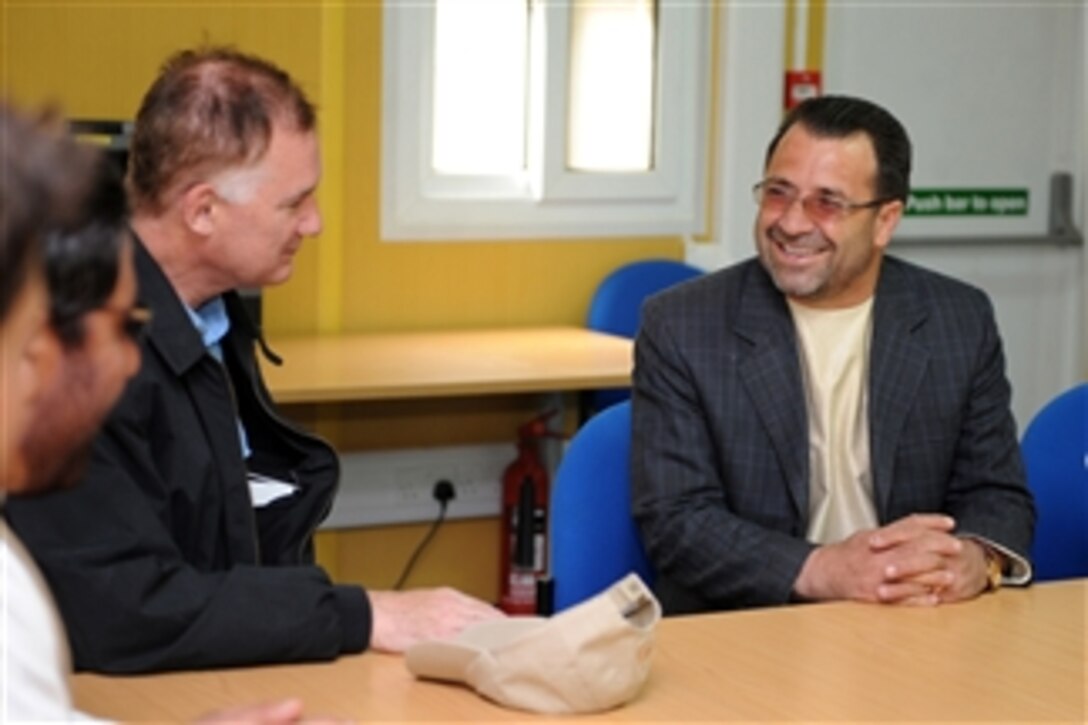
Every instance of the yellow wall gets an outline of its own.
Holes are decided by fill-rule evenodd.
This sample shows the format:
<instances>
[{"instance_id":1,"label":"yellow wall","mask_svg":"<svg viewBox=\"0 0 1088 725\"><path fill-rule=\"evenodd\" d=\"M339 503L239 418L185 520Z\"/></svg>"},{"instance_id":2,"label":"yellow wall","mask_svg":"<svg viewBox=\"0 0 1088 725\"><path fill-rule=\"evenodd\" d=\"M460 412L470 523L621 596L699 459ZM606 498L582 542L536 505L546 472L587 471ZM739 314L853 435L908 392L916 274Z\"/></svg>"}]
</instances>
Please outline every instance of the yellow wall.
<instances>
[{"instance_id":1,"label":"yellow wall","mask_svg":"<svg viewBox=\"0 0 1088 725\"><path fill-rule=\"evenodd\" d=\"M295 0L291 3L117 0L106 3L76 0L56 4L19 0L0 0L0 83L5 97L27 106L54 100L72 117L130 119L164 58L178 49L206 43L228 44L267 57L290 71L319 107L325 169L321 198L326 231L303 248L292 280L265 294L266 326L273 333L468 327L582 322L593 287L609 270L629 260L656 256L682 258L684 246L679 238L441 243L384 243L378 238L381 71L381 7L377 3ZM438 538L435 550L421 562L417 583L452 583L484 596L493 595L494 559L479 550L493 551L495 521L460 522ZM410 525L321 537L321 559L340 577L388 587L389 572L407 557L406 541L418 539L426 527ZM309 421L341 440L344 427L337 411L325 411Z\"/></svg>"}]
</instances>

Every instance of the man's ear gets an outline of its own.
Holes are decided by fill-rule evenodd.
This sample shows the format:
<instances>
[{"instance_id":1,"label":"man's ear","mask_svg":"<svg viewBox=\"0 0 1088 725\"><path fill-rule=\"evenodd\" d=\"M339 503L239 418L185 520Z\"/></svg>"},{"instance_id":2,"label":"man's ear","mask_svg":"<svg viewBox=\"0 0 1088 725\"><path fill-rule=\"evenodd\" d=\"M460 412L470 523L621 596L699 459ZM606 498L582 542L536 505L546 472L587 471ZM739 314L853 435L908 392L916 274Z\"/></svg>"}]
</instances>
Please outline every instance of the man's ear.
<instances>
[{"instance_id":1,"label":"man's ear","mask_svg":"<svg viewBox=\"0 0 1088 725\"><path fill-rule=\"evenodd\" d=\"M193 233L202 236L209 236L214 232L217 219L218 208L221 202L219 196L210 184L202 182L194 185L185 191L181 200L182 217L185 224Z\"/></svg>"},{"instance_id":2,"label":"man's ear","mask_svg":"<svg viewBox=\"0 0 1088 725\"><path fill-rule=\"evenodd\" d=\"M904 204L899 199L882 205L879 210L875 222L874 245L880 249L886 249L903 214Z\"/></svg>"}]
</instances>

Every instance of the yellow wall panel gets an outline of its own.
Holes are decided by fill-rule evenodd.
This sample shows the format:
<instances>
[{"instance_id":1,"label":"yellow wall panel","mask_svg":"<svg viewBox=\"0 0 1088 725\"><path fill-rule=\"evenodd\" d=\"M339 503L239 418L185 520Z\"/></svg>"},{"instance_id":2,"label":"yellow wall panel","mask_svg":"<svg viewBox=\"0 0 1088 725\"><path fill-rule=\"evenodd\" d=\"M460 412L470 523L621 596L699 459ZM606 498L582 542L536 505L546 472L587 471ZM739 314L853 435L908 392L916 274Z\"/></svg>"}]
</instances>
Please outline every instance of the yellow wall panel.
<instances>
[{"instance_id":1,"label":"yellow wall panel","mask_svg":"<svg viewBox=\"0 0 1088 725\"><path fill-rule=\"evenodd\" d=\"M175 51L204 44L226 44L267 57L287 69L314 100L320 103L321 61L321 7L317 0L285 4L266 2L233 3L112 1L53 4L5 0L0 38L0 77L4 95L23 104L59 103L66 114L75 117L131 119L162 62ZM319 286L317 260L313 249L305 249L299 256L295 276L289 284L291 305L269 305L273 323L303 329L313 324Z\"/></svg>"},{"instance_id":2,"label":"yellow wall panel","mask_svg":"<svg viewBox=\"0 0 1088 725\"><path fill-rule=\"evenodd\" d=\"M472 519L444 522L420 557L403 588L451 586L489 602L497 602L499 583L499 552L500 530L498 519ZM339 582L359 584L374 589L389 589L395 583L409 559L428 531L430 524L410 524L350 531L320 532L316 538L317 559Z\"/></svg>"},{"instance_id":3,"label":"yellow wall panel","mask_svg":"<svg viewBox=\"0 0 1088 725\"><path fill-rule=\"evenodd\" d=\"M71 2L53 4L7 0L4 9L3 48L0 60L6 92L26 104L58 99L72 115L130 117L161 62L173 51L203 43L230 44L271 57L289 69L309 91L315 89L319 68L317 56L319 14L314 3L295 3L291 5L176 2Z\"/></svg>"}]
</instances>

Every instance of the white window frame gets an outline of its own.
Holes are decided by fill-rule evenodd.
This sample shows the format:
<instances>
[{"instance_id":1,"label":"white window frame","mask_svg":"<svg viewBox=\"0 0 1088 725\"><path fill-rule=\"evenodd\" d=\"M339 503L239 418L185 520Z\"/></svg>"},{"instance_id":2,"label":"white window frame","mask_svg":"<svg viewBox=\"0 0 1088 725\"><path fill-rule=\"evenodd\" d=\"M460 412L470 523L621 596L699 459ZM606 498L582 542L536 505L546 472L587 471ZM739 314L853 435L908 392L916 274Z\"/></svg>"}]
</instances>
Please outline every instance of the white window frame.
<instances>
[{"instance_id":1,"label":"white window frame","mask_svg":"<svg viewBox=\"0 0 1088 725\"><path fill-rule=\"evenodd\" d=\"M569 2L544 0L544 10L531 25L535 50L547 54L547 61L530 64L542 76L530 80L528 172L509 176L456 176L435 174L430 167L435 0L419 0L384 4L381 190L381 235L383 240L522 239L560 237L617 237L700 233L705 215L703 193L706 153L710 15L709 4L680 0L659 0L659 27L654 129L654 167L651 171L607 173L570 171L566 167L567 71L570 18Z\"/></svg>"}]
</instances>

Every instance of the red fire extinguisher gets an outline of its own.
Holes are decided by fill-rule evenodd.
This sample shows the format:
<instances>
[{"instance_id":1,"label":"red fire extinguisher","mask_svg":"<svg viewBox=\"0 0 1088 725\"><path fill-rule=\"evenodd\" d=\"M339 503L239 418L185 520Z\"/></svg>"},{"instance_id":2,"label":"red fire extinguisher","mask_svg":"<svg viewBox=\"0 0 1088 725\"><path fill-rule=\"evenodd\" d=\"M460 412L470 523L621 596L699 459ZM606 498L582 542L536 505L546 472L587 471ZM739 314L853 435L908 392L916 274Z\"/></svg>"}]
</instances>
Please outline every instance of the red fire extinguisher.
<instances>
[{"instance_id":1,"label":"red fire extinguisher","mask_svg":"<svg viewBox=\"0 0 1088 725\"><path fill-rule=\"evenodd\" d=\"M535 614L537 610L536 582L547 574L547 510L549 491L549 476L541 459L540 444L542 439L562 435L548 429L548 421L557 411L549 411L518 427L518 453L516 459L507 466L503 475L503 491L500 552L500 608L509 614Z\"/></svg>"}]
</instances>

